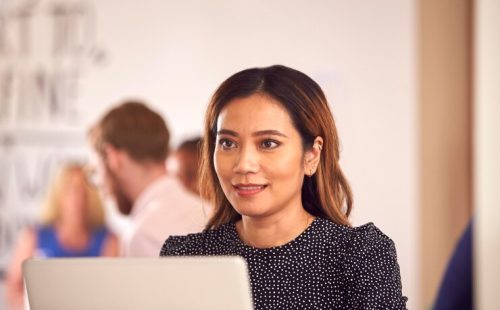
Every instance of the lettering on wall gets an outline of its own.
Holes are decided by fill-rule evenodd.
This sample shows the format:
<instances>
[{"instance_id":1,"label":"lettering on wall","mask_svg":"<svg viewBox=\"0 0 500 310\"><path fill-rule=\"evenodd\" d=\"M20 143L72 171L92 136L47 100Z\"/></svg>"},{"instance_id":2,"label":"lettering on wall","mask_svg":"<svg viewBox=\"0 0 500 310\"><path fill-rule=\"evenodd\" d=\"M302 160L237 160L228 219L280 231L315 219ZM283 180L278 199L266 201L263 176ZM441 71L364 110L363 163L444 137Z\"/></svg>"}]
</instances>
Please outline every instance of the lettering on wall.
<instances>
[{"instance_id":1,"label":"lettering on wall","mask_svg":"<svg viewBox=\"0 0 500 310\"><path fill-rule=\"evenodd\" d=\"M0 4L0 275L8 260L19 232L23 227L36 221L45 192L55 172L64 161L84 161L87 151L84 138L85 128L79 128L81 87L82 81L90 71L99 69L106 65L106 53L98 43L97 30L97 15L96 8L92 1L74 0L43 1L38 0L2 0Z\"/></svg>"},{"instance_id":2,"label":"lettering on wall","mask_svg":"<svg viewBox=\"0 0 500 310\"><path fill-rule=\"evenodd\" d=\"M80 80L89 69L105 65L105 52L97 43L97 20L95 7L88 1L8 1L0 7L0 122L9 122L17 126L22 125L32 126L34 122L43 122L47 124L55 120L64 123L71 123L77 117Z\"/></svg>"}]
</instances>

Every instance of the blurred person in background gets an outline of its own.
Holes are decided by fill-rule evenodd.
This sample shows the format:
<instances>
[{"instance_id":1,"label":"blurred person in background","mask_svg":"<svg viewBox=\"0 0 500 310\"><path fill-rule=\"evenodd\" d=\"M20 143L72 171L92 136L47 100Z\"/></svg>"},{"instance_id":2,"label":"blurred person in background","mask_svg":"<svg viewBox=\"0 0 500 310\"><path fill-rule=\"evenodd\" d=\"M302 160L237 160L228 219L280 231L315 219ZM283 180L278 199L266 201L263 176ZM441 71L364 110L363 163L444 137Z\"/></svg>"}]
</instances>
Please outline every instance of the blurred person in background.
<instances>
[{"instance_id":1,"label":"blurred person in background","mask_svg":"<svg viewBox=\"0 0 500 310\"><path fill-rule=\"evenodd\" d=\"M212 214L213 208L211 208L210 203L202 198L200 192L199 176L200 158L200 150L202 141L202 137L195 137L184 141L183 140L172 156L176 163L176 168L175 173L177 177L187 190L192 194L202 199L202 204L205 216L208 220Z\"/></svg>"},{"instance_id":2,"label":"blurred person in background","mask_svg":"<svg viewBox=\"0 0 500 310\"><path fill-rule=\"evenodd\" d=\"M179 146L175 152L174 157L177 162L177 176L186 189L192 193L198 196L200 195L198 180L198 174L200 158L200 151L201 137L196 137L191 139L183 141Z\"/></svg>"},{"instance_id":3,"label":"blurred person in background","mask_svg":"<svg viewBox=\"0 0 500 310\"><path fill-rule=\"evenodd\" d=\"M472 218L460 238L449 261L439 289L433 309L436 310L472 310L474 307L474 294L473 253L473 242L474 238L473 234L474 230Z\"/></svg>"},{"instance_id":4,"label":"blurred person in background","mask_svg":"<svg viewBox=\"0 0 500 310\"><path fill-rule=\"evenodd\" d=\"M167 175L166 160L169 149L170 133L162 117L143 103L135 101L126 101L107 112L89 132L90 141L95 152L95 171L97 175L97 181L105 192L113 197L121 214L129 216L130 224L123 235L122 255L130 257L157 257L164 241L170 235L201 232L206 222L201 201L198 197L189 193L175 176Z\"/></svg>"},{"instance_id":5,"label":"blurred person in background","mask_svg":"<svg viewBox=\"0 0 500 310\"><path fill-rule=\"evenodd\" d=\"M21 233L6 275L6 298L10 309L22 309L23 303L24 288L21 266L23 261L32 257L52 258L59 257L118 256L119 244L116 237L105 228L105 213L98 192L88 181L83 166L78 164L67 164L59 171L49 189L42 209L41 224L25 229Z\"/></svg>"}]
</instances>

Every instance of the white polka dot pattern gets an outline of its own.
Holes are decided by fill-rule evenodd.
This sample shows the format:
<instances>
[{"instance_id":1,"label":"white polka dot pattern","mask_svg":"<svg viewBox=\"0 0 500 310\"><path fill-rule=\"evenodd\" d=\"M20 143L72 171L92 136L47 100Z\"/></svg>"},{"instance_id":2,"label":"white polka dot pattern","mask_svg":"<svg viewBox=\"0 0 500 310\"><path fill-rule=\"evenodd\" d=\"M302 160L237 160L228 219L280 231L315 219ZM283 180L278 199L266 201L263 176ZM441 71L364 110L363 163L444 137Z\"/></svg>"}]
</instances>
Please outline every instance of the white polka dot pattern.
<instances>
[{"instance_id":1,"label":"white polka dot pattern","mask_svg":"<svg viewBox=\"0 0 500 310\"><path fill-rule=\"evenodd\" d=\"M258 249L245 245L239 238L234 223L228 223L216 229L197 234L169 237L163 246L160 255L165 256L191 255L195 256L236 255L244 257L248 264L255 310L273 309L406 309L407 298L402 296L400 273L393 241L371 223L355 228L338 225L326 219L316 218L302 234L292 241L282 246L264 249Z\"/></svg>"}]
</instances>

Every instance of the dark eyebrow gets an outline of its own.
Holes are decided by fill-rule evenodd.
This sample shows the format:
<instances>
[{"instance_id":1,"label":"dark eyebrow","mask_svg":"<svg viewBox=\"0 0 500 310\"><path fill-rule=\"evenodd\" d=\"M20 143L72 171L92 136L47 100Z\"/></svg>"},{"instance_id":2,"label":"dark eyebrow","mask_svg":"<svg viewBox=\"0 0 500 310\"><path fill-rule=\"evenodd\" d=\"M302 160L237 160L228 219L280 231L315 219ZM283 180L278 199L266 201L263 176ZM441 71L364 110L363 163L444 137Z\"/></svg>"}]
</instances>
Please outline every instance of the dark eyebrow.
<instances>
[{"instance_id":1,"label":"dark eyebrow","mask_svg":"<svg viewBox=\"0 0 500 310\"><path fill-rule=\"evenodd\" d=\"M217 135L225 134L226 135L237 137L239 136L236 132L231 130L226 129L222 129L217 132Z\"/></svg>"},{"instance_id":2,"label":"dark eyebrow","mask_svg":"<svg viewBox=\"0 0 500 310\"><path fill-rule=\"evenodd\" d=\"M258 131L252 134L252 136L272 135L282 136L283 137L287 138L287 136L279 131L277 130L261 130L263 131Z\"/></svg>"},{"instance_id":3,"label":"dark eyebrow","mask_svg":"<svg viewBox=\"0 0 500 310\"><path fill-rule=\"evenodd\" d=\"M288 138L286 135L277 130L261 130L263 131L258 131L253 133L252 136L275 135L280 136L287 138ZM230 130L226 129L222 129L217 132L217 135L225 134L226 135L237 137L239 136L237 132Z\"/></svg>"}]
</instances>

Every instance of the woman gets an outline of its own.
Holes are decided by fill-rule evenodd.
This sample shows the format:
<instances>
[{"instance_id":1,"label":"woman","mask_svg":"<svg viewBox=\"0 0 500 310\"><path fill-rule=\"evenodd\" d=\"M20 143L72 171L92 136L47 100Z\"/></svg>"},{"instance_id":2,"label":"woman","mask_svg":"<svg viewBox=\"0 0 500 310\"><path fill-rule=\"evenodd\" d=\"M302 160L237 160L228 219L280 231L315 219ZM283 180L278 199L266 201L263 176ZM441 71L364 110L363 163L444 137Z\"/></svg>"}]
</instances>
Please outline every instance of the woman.
<instances>
[{"instance_id":1,"label":"woman","mask_svg":"<svg viewBox=\"0 0 500 310\"><path fill-rule=\"evenodd\" d=\"M98 256L118 256L118 242L116 237L107 231L104 225L104 211L96 189L90 186L88 182L82 166L75 164L71 164L62 168L48 192L47 198L43 209L41 225L27 229L21 233L11 263L7 272L6 286L7 300L12 310L22 307L23 293L23 281L21 267L23 261L31 257L75 257Z\"/></svg>"},{"instance_id":2,"label":"woman","mask_svg":"<svg viewBox=\"0 0 500 310\"><path fill-rule=\"evenodd\" d=\"M248 264L255 309L406 309L406 298L402 296L400 276L394 243L372 224L351 228L348 218L352 205L351 191L339 165L339 143L333 118L322 90L314 81L301 72L282 66L274 66L266 68L248 69L235 74L221 84L213 96L206 115L201 182L204 195L212 200L214 214L203 233L167 238L160 255L238 255L244 257Z\"/></svg>"}]
</instances>

